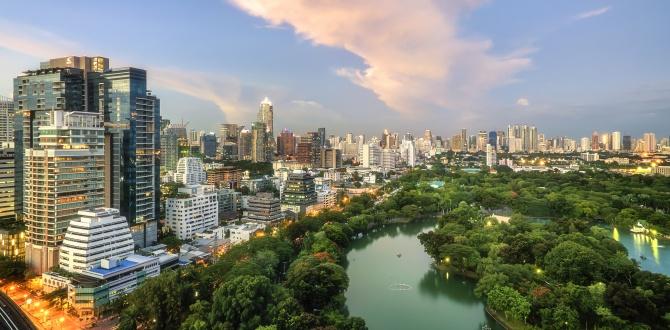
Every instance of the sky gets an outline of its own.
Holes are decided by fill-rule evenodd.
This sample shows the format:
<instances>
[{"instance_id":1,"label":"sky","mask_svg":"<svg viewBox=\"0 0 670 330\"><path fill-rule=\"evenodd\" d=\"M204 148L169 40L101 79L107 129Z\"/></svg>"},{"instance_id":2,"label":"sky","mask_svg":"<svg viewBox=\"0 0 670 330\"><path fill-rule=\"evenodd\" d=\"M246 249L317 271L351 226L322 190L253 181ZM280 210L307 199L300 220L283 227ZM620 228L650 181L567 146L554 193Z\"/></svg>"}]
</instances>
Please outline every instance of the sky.
<instances>
[{"instance_id":1,"label":"sky","mask_svg":"<svg viewBox=\"0 0 670 330\"><path fill-rule=\"evenodd\" d=\"M39 62L49 58L74 55L109 56L112 67L134 66L148 70L149 86L161 100L162 118L188 122L190 128L217 132L220 123L236 123L248 126L254 121L260 101L267 95L274 103L275 133L286 127L300 134L324 126L329 134L380 134L384 130L420 133L430 128L434 135L452 136L462 127L472 130L500 130L513 123L532 124L549 136L589 136L592 131L619 131L636 136L651 130L661 136L670 136L670 0L629 1L570 0L549 2L532 0L256 0L38 1L6 1L0 14L0 95L12 96L12 79L25 70L39 68Z\"/></svg>"}]
</instances>

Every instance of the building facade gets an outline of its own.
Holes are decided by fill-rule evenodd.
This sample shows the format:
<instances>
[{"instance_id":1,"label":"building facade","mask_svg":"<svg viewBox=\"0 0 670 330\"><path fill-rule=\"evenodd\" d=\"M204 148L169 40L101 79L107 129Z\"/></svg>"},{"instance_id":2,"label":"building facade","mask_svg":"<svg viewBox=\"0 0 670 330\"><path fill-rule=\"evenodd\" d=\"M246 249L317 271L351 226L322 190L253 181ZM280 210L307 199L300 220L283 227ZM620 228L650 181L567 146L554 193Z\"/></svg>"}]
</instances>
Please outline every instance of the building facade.
<instances>
[{"instance_id":1,"label":"building facade","mask_svg":"<svg viewBox=\"0 0 670 330\"><path fill-rule=\"evenodd\" d=\"M249 197L248 202L246 220L259 223L271 223L283 220L283 216L279 199L274 197L272 193L259 193L254 196Z\"/></svg>"},{"instance_id":2,"label":"building facade","mask_svg":"<svg viewBox=\"0 0 670 330\"><path fill-rule=\"evenodd\" d=\"M173 198L168 198L166 202L166 224L175 234L178 238L183 240L192 239L196 234L218 225L219 217L218 213L219 207L217 200L217 193L213 186L203 185L190 185L178 189L180 196Z\"/></svg>"},{"instance_id":3,"label":"building facade","mask_svg":"<svg viewBox=\"0 0 670 330\"><path fill-rule=\"evenodd\" d=\"M193 157L183 157L185 158L180 158L177 164L177 169L174 175L174 181L186 185L195 185L205 183L207 180L207 175L203 164L201 159Z\"/></svg>"}]
</instances>

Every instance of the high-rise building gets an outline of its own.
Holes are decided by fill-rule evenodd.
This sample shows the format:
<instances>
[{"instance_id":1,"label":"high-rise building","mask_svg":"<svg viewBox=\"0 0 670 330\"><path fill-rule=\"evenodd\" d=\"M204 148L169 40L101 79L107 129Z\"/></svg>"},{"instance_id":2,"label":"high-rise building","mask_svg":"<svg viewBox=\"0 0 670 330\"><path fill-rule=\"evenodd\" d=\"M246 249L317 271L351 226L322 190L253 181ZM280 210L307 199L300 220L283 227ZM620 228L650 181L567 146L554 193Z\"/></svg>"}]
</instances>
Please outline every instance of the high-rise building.
<instances>
[{"instance_id":1,"label":"high-rise building","mask_svg":"<svg viewBox=\"0 0 670 330\"><path fill-rule=\"evenodd\" d=\"M217 193L212 185L188 185L185 187L177 189L180 195L174 198L168 198L166 202L166 224L175 234L178 238L183 240L192 239L196 233L200 233L217 225L219 218L218 212L219 206L217 200Z\"/></svg>"},{"instance_id":2,"label":"high-rise building","mask_svg":"<svg viewBox=\"0 0 670 330\"><path fill-rule=\"evenodd\" d=\"M277 138L278 142L277 144L278 148L278 154L283 157L287 157L294 156L296 152L296 141L295 137L293 133L287 129L284 129Z\"/></svg>"},{"instance_id":3,"label":"high-rise building","mask_svg":"<svg viewBox=\"0 0 670 330\"><path fill-rule=\"evenodd\" d=\"M129 223L136 245L142 247L153 244L157 240L158 224L158 194L160 182L160 100L147 89L147 71L131 67L107 70L101 73L89 73L93 103L97 105L98 110L105 118L105 206L119 210Z\"/></svg>"},{"instance_id":4,"label":"high-rise building","mask_svg":"<svg viewBox=\"0 0 670 330\"><path fill-rule=\"evenodd\" d=\"M268 161L267 154L268 152L266 124L262 122L253 122L252 125L251 135L252 133L251 142L251 158L252 162L264 162Z\"/></svg>"},{"instance_id":5,"label":"high-rise building","mask_svg":"<svg viewBox=\"0 0 670 330\"><path fill-rule=\"evenodd\" d=\"M239 135L238 146L238 154L239 152L238 160L251 160L252 150L252 133L246 129L242 129Z\"/></svg>"},{"instance_id":6,"label":"high-rise building","mask_svg":"<svg viewBox=\"0 0 670 330\"><path fill-rule=\"evenodd\" d=\"M644 133L643 138L644 143L645 147L645 152L652 153L656 152L657 144L655 133Z\"/></svg>"},{"instance_id":7,"label":"high-rise building","mask_svg":"<svg viewBox=\"0 0 670 330\"><path fill-rule=\"evenodd\" d=\"M616 151L620 151L622 147L622 141L621 132L617 131L611 133L611 150Z\"/></svg>"},{"instance_id":8,"label":"high-rise building","mask_svg":"<svg viewBox=\"0 0 670 330\"><path fill-rule=\"evenodd\" d=\"M396 149L382 149L380 155L380 166L384 169L389 170L396 169L400 155L399 151Z\"/></svg>"},{"instance_id":9,"label":"high-rise building","mask_svg":"<svg viewBox=\"0 0 670 330\"><path fill-rule=\"evenodd\" d=\"M14 104L13 100L0 96L0 143L5 143L14 142Z\"/></svg>"},{"instance_id":10,"label":"high-rise building","mask_svg":"<svg viewBox=\"0 0 670 330\"><path fill-rule=\"evenodd\" d=\"M595 151L600 150L600 137L597 131L595 131L592 133L591 140L591 150Z\"/></svg>"},{"instance_id":11,"label":"high-rise building","mask_svg":"<svg viewBox=\"0 0 670 330\"><path fill-rule=\"evenodd\" d=\"M79 210L104 206L104 129L98 114L87 112L65 112L61 110L48 111L44 114L37 111L23 110L24 152L24 220L27 226L26 237L26 261L35 273L40 274L57 265L59 250L70 221L76 217Z\"/></svg>"},{"instance_id":12,"label":"high-rise building","mask_svg":"<svg viewBox=\"0 0 670 330\"><path fill-rule=\"evenodd\" d=\"M242 180L243 174L243 170L232 166L221 166L212 168L206 170L207 184L214 185L218 188L230 188L235 189L239 188L240 183Z\"/></svg>"},{"instance_id":13,"label":"high-rise building","mask_svg":"<svg viewBox=\"0 0 670 330\"><path fill-rule=\"evenodd\" d=\"M486 149L486 145L488 142L488 135L486 131L479 131L477 137L476 145L477 151L485 151Z\"/></svg>"},{"instance_id":14,"label":"high-rise building","mask_svg":"<svg viewBox=\"0 0 670 330\"><path fill-rule=\"evenodd\" d=\"M580 151L583 152L589 151L591 146L591 142L589 138L587 137L582 137L580 140Z\"/></svg>"},{"instance_id":15,"label":"high-rise building","mask_svg":"<svg viewBox=\"0 0 670 330\"><path fill-rule=\"evenodd\" d=\"M23 185L23 182L16 182L16 161L13 143L9 142L0 143L0 228L8 228L14 225L21 217L20 213L22 209L22 197L17 194L16 184Z\"/></svg>"},{"instance_id":16,"label":"high-rise building","mask_svg":"<svg viewBox=\"0 0 670 330\"><path fill-rule=\"evenodd\" d=\"M467 152L468 150L468 142L467 129L463 128L461 130L460 139L461 145L459 149L460 151Z\"/></svg>"},{"instance_id":17,"label":"high-rise building","mask_svg":"<svg viewBox=\"0 0 670 330\"><path fill-rule=\"evenodd\" d=\"M365 144L360 148L359 157L360 162L361 166L368 167L376 165L380 165L381 161L381 149L379 145L375 143L368 143L370 144Z\"/></svg>"},{"instance_id":18,"label":"high-rise building","mask_svg":"<svg viewBox=\"0 0 670 330\"><path fill-rule=\"evenodd\" d=\"M606 132L600 134L600 143L603 149L608 151L612 149L611 148L610 134Z\"/></svg>"},{"instance_id":19,"label":"high-rise building","mask_svg":"<svg viewBox=\"0 0 670 330\"><path fill-rule=\"evenodd\" d=\"M200 145L200 151L203 156L212 158L216 156L217 146L218 144L216 134L212 133L201 136Z\"/></svg>"},{"instance_id":20,"label":"high-rise building","mask_svg":"<svg viewBox=\"0 0 670 330\"><path fill-rule=\"evenodd\" d=\"M318 127L317 132L319 136L320 147L322 148L327 146L328 142L326 138L326 129L324 128L319 128Z\"/></svg>"},{"instance_id":21,"label":"high-rise building","mask_svg":"<svg viewBox=\"0 0 670 330\"><path fill-rule=\"evenodd\" d=\"M61 269L73 273L77 273L100 266L103 259L117 258L123 259L133 254L135 245L126 219L120 215L119 210L107 208L88 209L77 212L79 217L72 220L67 229L59 257L59 265Z\"/></svg>"},{"instance_id":22,"label":"high-rise building","mask_svg":"<svg viewBox=\"0 0 670 330\"><path fill-rule=\"evenodd\" d=\"M488 140L487 144L491 144L494 149L497 149L498 145L498 135L496 131L489 131L488 134Z\"/></svg>"},{"instance_id":23,"label":"high-rise building","mask_svg":"<svg viewBox=\"0 0 670 330\"><path fill-rule=\"evenodd\" d=\"M204 166L200 158L192 157L186 157L179 159L174 177L175 182L178 182L187 185L195 185L205 183L207 179L206 170L205 172Z\"/></svg>"},{"instance_id":24,"label":"high-rise building","mask_svg":"<svg viewBox=\"0 0 670 330\"><path fill-rule=\"evenodd\" d=\"M496 165L497 163L497 159L496 150L494 146L490 144L486 144L486 164L488 167L492 167Z\"/></svg>"},{"instance_id":25,"label":"high-rise building","mask_svg":"<svg viewBox=\"0 0 670 330\"><path fill-rule=\"evenodd\" d=\"M273 125L273 105L271 101L266 97L260 104L259 111L257 117L257 122L263 123L265 126L265 130L269 137L273 138L274 134L273 133L274 126Z\"/></svg>"},{"instance_id":26,"label":"high-rise building","mask_svg":"<svg viewBox=\"0 0 670 330\"><path fill-rule=\"evenodd\" d=\"M414 144L414 140L412 135L408 133L404 136L400 146L401 157L407 166L412 167L416 165L416 148Z\"/></svg>"},{"instance_id":27,"label":"high-rise building","mask_svg":"<svg viewBox=\"0 0 670 330\"><path fill-rule=\"evenodd\" d=\"M633 146L632 139L630 135L624 135L622 139L622 149L626 151L631 151Z\"/></svg>"},{"instance_id":28,"label":"high-rise building","mask_svg":"<svg viewBox=\"0 0 670 330\"><path fill-rule=\"evenodd\" d=\"M217 190L217 197L219 220L234 219L238 217L238 213L241 196L241 192L238 192L233 189L224 188Z\"/></svg>"},{"instance_id":29,"label":"high-rise building","mask_svg":"<svg viewBox=\"0 0 670 330\"><path fill-rule=\"evenodd\" d=\"M176 168L179 157L180 159L179 150L179 137L175 130L171 128L171 124L164 128L160 134L161 146L160 160L161 164L161 171L174 171Z\"/></svg>"},{"instance_id":30,"label":"high-rise building","mask_svg":"<svg viewBox=\"0 0 670 330\"><path fill-rule=\"evenodd\" d=\"M342 154L341 150L337 149L329 148L323 148L320 150L321 154L320 156L321 162L320 167L325 168L338 168L342 167Z\"/></svg>"}]
</instances>

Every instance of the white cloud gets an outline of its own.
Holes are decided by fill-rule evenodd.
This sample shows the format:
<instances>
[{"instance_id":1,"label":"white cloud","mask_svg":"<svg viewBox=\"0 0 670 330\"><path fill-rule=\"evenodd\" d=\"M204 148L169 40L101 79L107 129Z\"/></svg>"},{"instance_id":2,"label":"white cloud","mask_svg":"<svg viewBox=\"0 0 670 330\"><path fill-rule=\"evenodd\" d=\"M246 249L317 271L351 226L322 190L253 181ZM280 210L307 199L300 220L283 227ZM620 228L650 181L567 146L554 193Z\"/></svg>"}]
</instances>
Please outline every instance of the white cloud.
<instances>
[{"instance_id":1,"label":"white cloud","mask_svg":"<svg viewBox=\"0 0 670 330\"><path fill-rule=\"evenodd\" d=\"M480 4L479 0L457 0L446 3L430 0L365 0L320 1L308 0L227 0L250 14L263 18L270 24L277 26L290 25L299 36L318 45L342 48L360 57L365 63L365 68L338 68L335 73L375 93L379 99L393 109L409 113L424 109L467 106L470 101L492 87L511 82L516 73L528 67L531 63L527 52L515 52L506 56L492 55L492 42L488 40L469 40L458 35L458 16Z\"/></svg>"},{"instance_id":2,"label":"white cloud","mask_svg":"<svg viewBox=\"0 0 670 330\"><path fill-rule=\"evenodd\" d=\"M602 15L609 11L611 8L611 6L608 6L600 8L594 10L583 12L576 15L572 18L579 20L586 19Z\"/></svg>"},{"instance_id":3,"label":"white cloud","mask_svg":"<svg viewBox=\"0 0 670 330\"><path fill-rule=\"evenodd\" d=\"M529 100L526 98L518 98L516 102L517 105L526 107L527 106L531 105L530 104Z\"/></svg>"}]
</instances>

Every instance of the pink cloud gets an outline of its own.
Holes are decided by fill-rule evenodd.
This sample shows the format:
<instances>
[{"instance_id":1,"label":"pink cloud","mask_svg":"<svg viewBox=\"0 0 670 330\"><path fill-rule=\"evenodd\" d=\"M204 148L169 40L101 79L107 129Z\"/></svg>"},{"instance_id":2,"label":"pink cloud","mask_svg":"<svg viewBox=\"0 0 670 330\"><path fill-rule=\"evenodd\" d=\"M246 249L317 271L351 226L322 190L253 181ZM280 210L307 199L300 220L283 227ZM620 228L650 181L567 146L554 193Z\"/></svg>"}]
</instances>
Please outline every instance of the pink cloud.
<instances>
[{"instance_id":1,"label":"pink cloud","mask_svg":"<svg viewBox=\"0 0 670 330\"><path fill-rule=\"evenodd\" d=\"M527 52L516 52L503 57L491 54L492 44L491 40L471 40L458 36L458 16L478 6L481 1L465 0L451 1L447 4L429 0L365 0L320 1L314 0L228 0L251 15L259 17L276 26L290 25L299 36L316 44L344 49L360 57L365 63L365 68L338 68L335 73L349 79L354 83L373 92L383 102L396 111L409 113L417 111L426 106L443 108L456 107L467 107L471 101L493 87L510 82L516 73L530 66L531 62Z\"/></svg>"}]
</instances>

